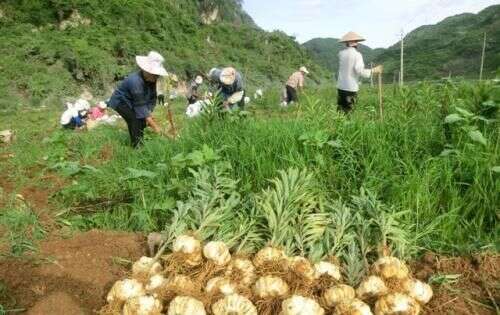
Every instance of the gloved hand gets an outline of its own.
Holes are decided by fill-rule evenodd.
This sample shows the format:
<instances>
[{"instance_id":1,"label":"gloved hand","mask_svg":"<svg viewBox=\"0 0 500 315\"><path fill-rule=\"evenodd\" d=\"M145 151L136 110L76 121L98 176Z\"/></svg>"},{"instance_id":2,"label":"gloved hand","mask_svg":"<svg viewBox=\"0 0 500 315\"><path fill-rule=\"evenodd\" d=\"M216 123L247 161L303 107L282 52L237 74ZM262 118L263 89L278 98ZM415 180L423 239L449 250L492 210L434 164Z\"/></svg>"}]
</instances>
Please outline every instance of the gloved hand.
<instances>
[{"instance_id":1,"label":"gloved hand","mask_svg":"<svg viewBox=\"0 0 500 315\"><path fill-rule=\"evenodd\" d=\"M383 71L383 65L379 65L375 67L372 70L372 74L381 74Z\"/></svg>"},{"instance_id":2,"label":"gloved hand","mask_svg":"<svg viewBox=\"0 0 500 315\"><path fill-rule=\"evenodd\" d=\"M159 105L164 106L165 104L165 95L161 94L157 96L157 101Z\"/></svg>"}]
</instances>

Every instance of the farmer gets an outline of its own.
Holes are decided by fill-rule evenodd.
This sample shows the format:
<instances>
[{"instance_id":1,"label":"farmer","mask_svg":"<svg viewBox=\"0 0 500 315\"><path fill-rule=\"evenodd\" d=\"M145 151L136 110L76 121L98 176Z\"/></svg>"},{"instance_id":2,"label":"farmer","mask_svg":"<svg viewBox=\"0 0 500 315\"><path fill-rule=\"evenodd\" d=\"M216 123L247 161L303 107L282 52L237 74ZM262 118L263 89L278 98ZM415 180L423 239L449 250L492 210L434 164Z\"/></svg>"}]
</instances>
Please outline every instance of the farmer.
<instances>
[{"instance_id":1,"label":"farmer","mask_svg":"<svg viewBox=\"0 0 500 315\"><path fill-rule=\"evenodd\" d=\"M243 110L244 108L244 96L245 96L243 79L241 74L235 69L231 67L227 67L222 69L214 68L209 71L208 76L209 80L216 85L219 93L223 99L223 105L225 108L232 109L236 107L236 106Z\"/></svg>"},{"instance_id":2,"label":"farmer","mask_svg":"<svg viewBox=\"0 0 500 315\"><path fill-rule=\"evenodd\" d=\"M361 53L357 50L359 42L366 41L361 36L353 32L349 32L341 38L339 42L344 43L347 48L339 52L339 69L337 86L338 90L338 109L346 114L352 111L357 99L357 94L359 90L359 81L360 77L369 78L373 75L382 73L383 67L380 65L370 70L365 68L364 62Z\"/></svg>"},{"instance_id":3,"label":"farmer","mask_svg":"<svg viewBox=\"0 0 500 315\"><path fill-rule=\"evenodd\" d=\"M88 111L90 108L90 104L85 100L80 99L73 104L71 103L67 103L67 108L62 114L60 119L60 123L63 128L67 129L80 130L85 128L86 120L88 115Z\"/></svg>"},{"instance_id":4,"label":"farmer","mask_svg":"<svg viewBox=\"0 0 500 315\"><path fill-rule=\"evenodd\" d=\"M196 103L199 99L200 101L200 96L198 90L203 83L203 77L199 75L189 84L189 85L186 96L188 100L188 104L190 105Z\"/></svg>"},{"instance_id":5,"label":"farmer","mask_svg":"<svg viewBox=\"0 0 500 315\"><path fill-rule=\"evenodd\" d=\"M115 91L108 102L108 106L117 111L127 124L132 145L136 149L142 142L144 134L144 129L148 126L157 134L161 133L160 128L152 116L157 100L157 92L156 83L159 77L167 76L167 72L163 66L164 59L159 53L152 51L146 56L136 56L136 62L140 70L129 75L119 86Z\"/></svg>"},{"instance_id":6,"label":"farmer","mask_svg":"<svg viewBox=\"0 0 500 315\"><path fill-rule=\"evenodd\" d=\"M305 75L310 74L306 67L302 66L298 71L293 73L289 78L286 84L286 91L285 98L282 105L285 107L294 102L298 101L298 91L303 91L304 85Z\"/></svg>"}]
</instances>

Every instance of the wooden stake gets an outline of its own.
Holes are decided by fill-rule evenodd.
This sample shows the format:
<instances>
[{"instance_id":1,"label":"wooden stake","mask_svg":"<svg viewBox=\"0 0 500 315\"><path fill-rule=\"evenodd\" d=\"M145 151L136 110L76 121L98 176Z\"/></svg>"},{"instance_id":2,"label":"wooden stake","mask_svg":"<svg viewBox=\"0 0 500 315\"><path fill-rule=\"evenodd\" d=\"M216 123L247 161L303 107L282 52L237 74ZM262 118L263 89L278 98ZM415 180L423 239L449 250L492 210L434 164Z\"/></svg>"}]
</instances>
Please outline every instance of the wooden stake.
<instances>
[{"instance_id":1,"label":"wooden stake","mask_svg":"<svg viewBox=\"0 0 500 315\"><path fill-rule=\"evenodd\" d=\"M383 120L383 113L384 109L383 108L383 97L382 80L382 73L379 73L378 77L378 81L379 99L379 104L380 118L382 122Z\"/></svg>"},{"instance_id":2,"label":"wooden stake","mask_svg":"<svg viewBox=\"0 0 500 315\"><path fill-rule=\"evenodd\" d=\"M402 87L404 84L404 33L402 29L401 34L401 39L400 58L400 86Z\"/></svg>"},{"instance_id":3,"label":"wooden stake","mask_svg":"<svg viewBox=\"0 0 500 315\"><path fill-rule=\"evenodd\" d=\"M484 34L483 46L481 60L480 73L479 80L481 81L483 77L483 72L485 56L486 42L486 31Z\"/></svg>"}]
</instances>

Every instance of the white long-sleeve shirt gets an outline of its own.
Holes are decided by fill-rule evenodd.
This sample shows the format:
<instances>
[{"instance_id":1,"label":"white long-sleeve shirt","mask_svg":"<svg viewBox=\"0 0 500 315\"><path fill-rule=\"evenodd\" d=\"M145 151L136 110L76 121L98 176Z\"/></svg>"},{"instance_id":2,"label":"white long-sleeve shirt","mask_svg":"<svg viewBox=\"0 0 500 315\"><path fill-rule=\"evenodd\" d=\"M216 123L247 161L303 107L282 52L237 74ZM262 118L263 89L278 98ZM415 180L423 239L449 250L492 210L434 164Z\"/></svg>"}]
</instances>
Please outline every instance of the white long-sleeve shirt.
<instances>
[{"instance_id":1,"label":"white long-sleeve shirt","mask_svg":"<svg viewBox=\"0 0 500 315\"><path fill-rule=\"evenodd\" d=\"M341 90L353 92L359 92L359 81L360 77L369 78L371 75L371 70L365 68L363 58L361 54L358 50L353 47L349 47L339 52L339 72L338 77L337 88Z\"/></svg>"}]
</instances>

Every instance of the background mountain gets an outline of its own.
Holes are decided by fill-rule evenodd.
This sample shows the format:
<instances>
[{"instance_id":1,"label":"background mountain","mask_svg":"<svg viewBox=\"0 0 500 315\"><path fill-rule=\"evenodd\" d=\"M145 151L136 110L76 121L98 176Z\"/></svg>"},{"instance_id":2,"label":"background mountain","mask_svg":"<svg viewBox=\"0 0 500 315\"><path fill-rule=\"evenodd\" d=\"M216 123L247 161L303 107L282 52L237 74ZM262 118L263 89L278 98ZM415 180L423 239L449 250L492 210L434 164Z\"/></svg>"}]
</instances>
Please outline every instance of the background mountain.
<instances>
[{"instance_id":1,"label":"background mountain","mask_svg":"<svg viewBox=\"0 0 500 315\"><path fill-rule=\"evenodd\" d=\"M281 32L266 32L257 27L249 15L242 10L241 0L109 0L105 1L95 0L2 0L0 4L0 84L0 109L29 101L34 105L59 103L62 96L80 94L82 85L91 88L95 94L107 94L116 83L135 68L134 56L156 50L164 55L168 70L176 73L185 79L216 66L233 65L243 73L250 85L284 81L294 69L304 64L312 69L312 79L318 81L328 73L313 62L305 50L294 39Z\"/></svg>"},{"instance_id":2,"label":"background mountain","mask_svg":"<svg viewBox=\"0 0 500 315\"><path fill-rule=\"evenodd\" d=\"M426 79L436 79L450 75L477 79L479 74L480 60L483 42L483 33L487 32L487 44L484 75L488 77L493 77L500 66L500 5L495 5L487 8L477 14L463 14L450 17L435 25L422 26L411 32L405 38L405 75L408 80ZM393 73L399 69L400 43L398 42L377 56L375 61L384 63L387 75L392 77Z\"/></svg>"},{"instance_id":3,"label":"background mountain","mask_svg":"<svg viewBox=\"0 0 500 315\"><path fill-rule=\"evenodd\" d=\"M476 14L468 13L450 17L435 25L422 26L411 32L405 38L405 76L407 80L437 79L450 75L477 79L479 74L480 60L484 32L487 32L487 44L484 76L489 77L494 77L500 66L500 5L493 5ZM364 55L366 65L371 61L384 64L387 80L392 81L394 75L400 68L400 41L387 49L372 49L366 46L361 46L361 51ZM338 51L342 46L338 44L336 39L314 39L304 44L316 61L331 70L336 71L338 60L337 55Z\"/></svg>"},{"instance_id":4,"label":"background mountain","mask_svg":"<svg viewBox=\"0 0 500 315\"><path fill-rule=\"evenodd\" d=\"M303 44L303 45L309 52L314 60L318 63L322 65L332 72L337 74L338 66L338 54L341 50L345 48L344 44L338 42L338 39L334 38L315 38ZM381 53L381 49L373 49L365 45L360 45L359 50L363 54L364 60L367 65L374 60L377 55Z\"/></svg>"}]
</instances>

